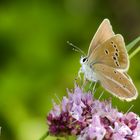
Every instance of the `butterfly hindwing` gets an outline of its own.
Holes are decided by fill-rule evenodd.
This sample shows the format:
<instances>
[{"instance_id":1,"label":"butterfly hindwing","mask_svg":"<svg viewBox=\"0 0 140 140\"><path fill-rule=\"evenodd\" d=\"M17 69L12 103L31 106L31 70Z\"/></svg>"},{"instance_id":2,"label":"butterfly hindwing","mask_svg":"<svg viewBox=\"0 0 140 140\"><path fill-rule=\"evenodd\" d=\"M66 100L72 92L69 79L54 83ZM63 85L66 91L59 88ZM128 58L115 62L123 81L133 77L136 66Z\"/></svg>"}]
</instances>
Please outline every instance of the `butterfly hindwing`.
<instances>
[{"instance_id":1,"label":"butterfly hindwing","mask_svg":"<svg viewBox=\"0 0 140 140\"><path fill-rule=\"evenodd\" d=\"M93 64L94 71L95 71L98 78L101 84L106 90L110 92L114 95L123 100L131 101L132 100L137 98L138 94L136 89L131 79L126 76L125 73L119 71L109 66L102 64L95 64L94 66Z\"/></svg>"},{"instance_id":2,"label":"butterfly hindwing","mask_svg":"<svg viewBox=\"0 0 140 140\"><path fill-rule=\"evenodd\" d=\"M113 33L112 27L109 20L108 19L104 19L100 26L99 27L92 40L90 44L90 46L88 52L88 56L90 56L90 55L95 48L100 44L101 44L113 36L114 36L114 31Z\"/></svg>"},{"instance_id":3,"label":"butterfly hindwing","mask_svg":"<svg viewBox=\"0 0 140 140\"><path fill-rule=\"evenodd\" d=\"M126 50L124 41L123 37L119 34L118 34L114 36L109 39L102 44L95 48L89 57L89 62L87 62L91 65L95 63L101 63L112 67L117 69L121 69L123 71L127 71L127 70L129 66L129 62L128 55Z\"/></svg>"}]
</instances>

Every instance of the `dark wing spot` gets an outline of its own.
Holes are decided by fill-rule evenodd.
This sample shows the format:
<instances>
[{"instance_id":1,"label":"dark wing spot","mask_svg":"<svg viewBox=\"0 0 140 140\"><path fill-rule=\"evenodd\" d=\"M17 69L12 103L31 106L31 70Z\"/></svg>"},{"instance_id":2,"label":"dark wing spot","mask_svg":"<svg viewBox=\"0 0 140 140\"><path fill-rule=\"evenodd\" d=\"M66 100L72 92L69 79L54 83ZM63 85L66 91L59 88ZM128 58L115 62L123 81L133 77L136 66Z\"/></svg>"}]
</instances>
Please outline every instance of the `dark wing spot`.
<instances>
[{"instance_id":1,"label":"dark wing spot","mask_svg":"<svg viewBox=\"0 0 140 140\"><path fill-rule=\"evenodd\" d=\"M111 40L111 44L114 44L113 40L112 42Z\"/></svg>"},{"instance_id":2,"label":"dark wing spot","mask_svg":"<svg viewBox=\"0 0 140 140\"><path fill-rule=\"evenodd\" d=\"M118 46L114 44L114 46L112 47L116 48Z\"/></svg>"},{"instance_id":3,"label":"dark wing spot","mask_svg":"<svg viewBox=\"0 0 140 140\"><path fill-rule=\"evenodd\" d=\"M116 60L116 66L120 67L119 66L119 64Z\"/></svg>"},{"instance_id":4,"label":"dark wing spot","mask_svg":"<svg viewBox=\"0 0 140 140\"><path fill-rule=\"evenodd\" d=\"M118 60L117 59L114 55L113 58L114 60Z\"/></svg>"},{"instance_id":5,"label":"dark wing spot","mask_svg":"<svg viewBox=\"0 0 140 140\"><path fill-rule=\"evenodd\" d=\"M116 49L116 52L118 52L118 49Z\"/></svg>"},{"instance_id":6,"label":"dark wing spot","mask_svg":"<svg viewBox=\"0 0 140 140\"><path fill-rule=\"evenodd\" d=\"M114 71L115 74L118 72Z\"/></svg>"},{"instance_id":7,"label":"dark wing spot","mask_svg":"<svg viewBox=\"0 0 140 140\"><path fill-rule=\"evenodd\" d=\"M123 88L126 88L126 85L123 85Z\"/></svg>"},{"instance_id":8,"label":"dark wing spot","mask_svg":"<svg viewBox=\"0 0 140 140\"><path fill-rule=\"evenodd\" d=\"M107 50L104 51L106 52L104 53L109 54L109 51Z\"/></svg>"},{"instance_id":9,"label":"dark wing spot","mask_svg":"<svg viewBox=\"0 0 140 140\"><path fill-rule=\"evenodd\" d=\"M121 80L123 78L120 77L119 79Z\"/></svg>"},{"instance_id":10,"label":"dark wing spot","mask_svg":"<svg viewBox=\"0 0 140 140\"><path fill-rule=\"evenodd\" d=\"M119 56L118 53L116 53L114 54L118 57Z\"/></svg>"}]
</instances>

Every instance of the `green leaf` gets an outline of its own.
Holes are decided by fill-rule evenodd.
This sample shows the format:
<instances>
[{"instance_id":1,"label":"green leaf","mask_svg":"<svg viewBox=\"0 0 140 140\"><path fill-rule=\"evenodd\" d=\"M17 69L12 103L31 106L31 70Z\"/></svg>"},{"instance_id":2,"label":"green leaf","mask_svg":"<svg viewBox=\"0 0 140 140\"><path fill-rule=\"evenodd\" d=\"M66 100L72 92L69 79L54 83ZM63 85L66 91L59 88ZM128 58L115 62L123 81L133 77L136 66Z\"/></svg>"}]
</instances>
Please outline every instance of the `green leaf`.
<instances>
[{"instance_id":1,"label":"green leaf","mask_svg":"<svg viewBox=\"0 0 140 140\"><path fill-rule=\"evenodd\" d=\"M138 44L140 43L140 36L138 37L126 46L126 48L128 52Z\"/></svg>"},{"instance_id":2,"label":"green leaf","mask_svg":"<svg viewBox=\"0 0 140 140\"><path fill-rule=\"evenodd\" d=\"M129 55L129 59L130 59L137 54L140 50L140 46L139 46Z\"/></svg>"}]
</instances>

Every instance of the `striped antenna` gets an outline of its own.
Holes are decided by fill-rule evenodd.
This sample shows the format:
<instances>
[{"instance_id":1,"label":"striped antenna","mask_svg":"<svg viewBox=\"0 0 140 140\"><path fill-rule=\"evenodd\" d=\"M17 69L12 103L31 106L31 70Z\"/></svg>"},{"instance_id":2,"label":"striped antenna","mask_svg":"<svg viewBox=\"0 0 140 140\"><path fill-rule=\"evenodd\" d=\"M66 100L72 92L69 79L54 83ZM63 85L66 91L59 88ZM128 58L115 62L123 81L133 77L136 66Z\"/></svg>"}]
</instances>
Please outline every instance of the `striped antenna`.
<instances>
[{"instance_id":1,"label":"striped antenna","mask_svg":"<svg viewBox=\"0 0 140 140\"><path fill-rule=\"evenodd\" d=\"M74 48L71 50L75 50L74 51L82 53L85 57L86 55L83 50L82 50L70 42L68 40L67 43L68 44Z\"/></svg>"}]
</instances>

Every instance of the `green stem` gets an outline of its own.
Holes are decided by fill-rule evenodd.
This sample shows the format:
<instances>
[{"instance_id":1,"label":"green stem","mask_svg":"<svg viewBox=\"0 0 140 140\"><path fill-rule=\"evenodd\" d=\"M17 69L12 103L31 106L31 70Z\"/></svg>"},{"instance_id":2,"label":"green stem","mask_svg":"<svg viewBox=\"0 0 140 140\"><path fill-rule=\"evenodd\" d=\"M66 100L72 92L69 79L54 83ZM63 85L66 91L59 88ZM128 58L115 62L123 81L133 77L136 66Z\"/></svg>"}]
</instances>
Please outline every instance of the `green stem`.
<instances>
[{"instance_id":1,"label":"green stem","mask_svg":"<svg viewBox=\"0 0 140 140\"><path fill-rule=\"evenodd\" d=\"M140 50L140 46L139 46L129 55L129 59L130 59L137 54Z\"/></svg>"},{"instance_id":2,"label":"green stem","mask_svg":"<svg viewBox=\"0 0 140 140\"><path fill-rule=\"evenodd\" d=\"M38 140L44 140L48 137L49 133L48 131Z\"/></svg>"},{"instance_id":3,"label":"green stem","mask_svg":"<svg viewBox=\"0 0 140 140\"><path fill-rule=\"evenodd\" d=\"M140 36L138 37L126 46L128 53L133 47L137 46L135 45L140 43Z\"/></svg>"}]
</instances>

